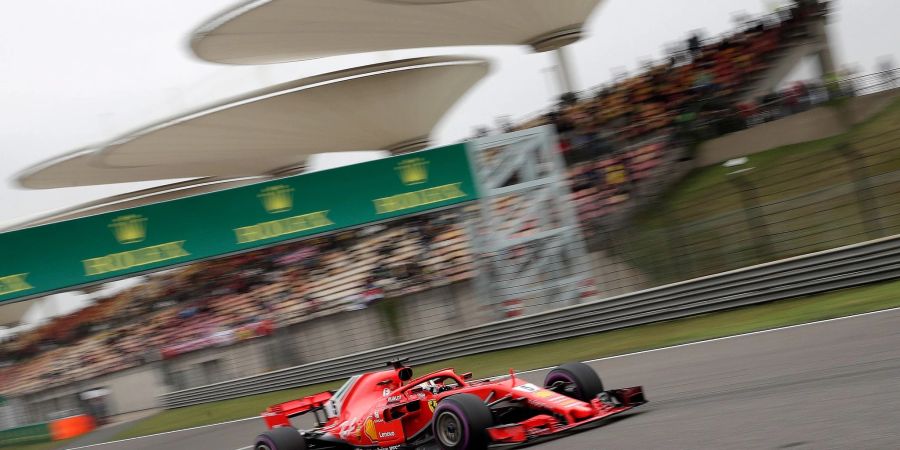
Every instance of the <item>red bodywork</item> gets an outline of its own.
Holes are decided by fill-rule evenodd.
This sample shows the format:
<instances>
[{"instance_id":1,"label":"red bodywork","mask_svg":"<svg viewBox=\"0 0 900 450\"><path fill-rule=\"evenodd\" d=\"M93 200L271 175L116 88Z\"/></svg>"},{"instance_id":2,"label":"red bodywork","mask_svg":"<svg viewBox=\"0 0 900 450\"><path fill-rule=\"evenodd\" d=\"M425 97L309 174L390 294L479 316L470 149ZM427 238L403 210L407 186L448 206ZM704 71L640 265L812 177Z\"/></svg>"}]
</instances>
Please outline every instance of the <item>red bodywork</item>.
<instances>
[{"instance_id":1,"label":"red bodywork","mask_svg":"<svg viewBox=\"0 0 900 450\"><path fill-rule=\"evenodd\" d=\"M332 392L326 392L271 406L262 415L268 427L292 426L288 418L311 412L315 413L320 426L306 432L308 436L334 443L342 442L352 447L391 447L418 442L429 436L433 413L438 403L445 397L461 393L475 394L490 404L499 401L520 402L531 414L525 420L489 427L488 432L493 444L511 444L522 443L599 421L645 403L642 386L606 391L606 395L587 403L532 384L514 375L499 378L469 381L470 374L458 374L452 369L440 370L404 383L400 380L398 368L361 375L353 378L333 396Z\"/></svg>"}]
</instances>

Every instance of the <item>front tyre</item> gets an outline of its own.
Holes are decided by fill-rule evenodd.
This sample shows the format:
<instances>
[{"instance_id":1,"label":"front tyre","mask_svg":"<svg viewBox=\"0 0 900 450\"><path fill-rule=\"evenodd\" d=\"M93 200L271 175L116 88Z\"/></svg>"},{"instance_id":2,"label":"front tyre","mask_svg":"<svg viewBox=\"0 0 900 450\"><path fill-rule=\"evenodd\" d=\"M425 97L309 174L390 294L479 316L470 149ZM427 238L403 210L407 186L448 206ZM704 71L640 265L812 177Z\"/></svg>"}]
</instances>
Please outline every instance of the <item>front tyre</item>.
<instances>
[{"instance_id":1,"label":"front tyre","mask_svg":"<svg viewBox=\"0 0 900 450\"><path fill-rule=\"evenodd\" d=\"M307 450L307 446L305 440L298 430L292 427L276 427L261 434L254 440L254 450Z\"/></svg>"},{"instance_id":2,"label":"front tyre","mask_svg":"<svg viewBox=\"0 0 900 450\"><path fill-rule=\"evenodd\" d=\"M439 402L432 417L432 430L439 448L443 450L485 450L490 442L487 429L493 426L493 419L490 409L477 395L464 393L449 396Z\"/></svg>"},{"instance_id":3,"label":"front tyre","mask_svg":"<svg viewBox=\"0 0 900 450\"><path fill-rule=\"evenodd\" d=\"M572 398L580 400L584 402L589 402L604 391L602 382L599 376L591 367L586 364L578 362L563 364L552 370L547 375L544 382L545 387Z\"/></svg>"}]
</instances>

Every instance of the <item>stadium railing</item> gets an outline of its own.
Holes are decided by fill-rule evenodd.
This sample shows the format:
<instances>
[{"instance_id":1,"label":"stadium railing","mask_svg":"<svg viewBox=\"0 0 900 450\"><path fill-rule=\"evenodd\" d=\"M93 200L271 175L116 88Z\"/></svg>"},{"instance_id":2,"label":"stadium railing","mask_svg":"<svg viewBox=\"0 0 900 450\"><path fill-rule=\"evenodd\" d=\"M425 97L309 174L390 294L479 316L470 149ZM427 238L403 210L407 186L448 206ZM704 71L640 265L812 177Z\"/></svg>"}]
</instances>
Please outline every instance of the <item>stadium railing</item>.
<instances>
[{"instance_id":1,"label":"stadium railing","mask_svg":"<svg viewBox=\"0 0 900 450\"><path fill-rule=\"evenodd\" d=\"M437 336L398 344L262 374L165 394L160 398L164 408L174 408L280 390L345 378L355 373L382 367L386 361L398 357L409 357L414 364L422 364L451 358L572 337L654 322L861 285L900 277L900 238L892 237L677 283L543 313L491 323Z\"/></svg>"}]
</instances>

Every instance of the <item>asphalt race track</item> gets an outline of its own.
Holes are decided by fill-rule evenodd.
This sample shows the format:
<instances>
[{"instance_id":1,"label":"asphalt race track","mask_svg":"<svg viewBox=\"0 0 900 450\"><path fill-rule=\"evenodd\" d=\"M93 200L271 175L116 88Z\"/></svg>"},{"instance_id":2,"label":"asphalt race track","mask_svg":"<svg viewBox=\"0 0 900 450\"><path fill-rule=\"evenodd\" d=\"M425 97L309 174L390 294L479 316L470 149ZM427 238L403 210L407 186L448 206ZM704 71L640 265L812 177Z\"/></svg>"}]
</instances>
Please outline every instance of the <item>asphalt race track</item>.
<instances>
[{"instance_id":1,"label":"asphalt race track","mask_svg":"<svg viewBox=\"0 0 900 450\"><path fill-rule=\"evenodd\" d=\"M535 449L884 449L900 448L900 309L883 312L606 359L590 363L600 372L607 388L644 384L650 403L628 416L594 429L531 447ZM231 450L248 449L252 438L265 428L259 418L113 443L86 447L99 450L190 449ZM545 371L534 371L521 376L540 384Z\"/></svg>"}]
</instances>

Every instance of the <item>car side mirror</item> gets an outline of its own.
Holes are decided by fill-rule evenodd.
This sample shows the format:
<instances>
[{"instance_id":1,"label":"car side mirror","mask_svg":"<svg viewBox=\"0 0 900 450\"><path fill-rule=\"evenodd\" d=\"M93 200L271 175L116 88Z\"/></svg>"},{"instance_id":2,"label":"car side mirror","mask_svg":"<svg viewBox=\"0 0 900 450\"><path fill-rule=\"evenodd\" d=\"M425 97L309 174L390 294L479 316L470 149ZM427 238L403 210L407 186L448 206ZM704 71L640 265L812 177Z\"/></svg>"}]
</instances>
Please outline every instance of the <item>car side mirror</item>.
<instances>
[{"instance_id":1,"label":"car side mirror","mask_svg":"<svg viewBox=\"0 0 900 450\"><path fill-rule=\"evenodd\" d=\"M464 380L468 380L472 378L473 376L472 372L468 372L461 374L461 375Z\"/></svg>"}]
</instances>

